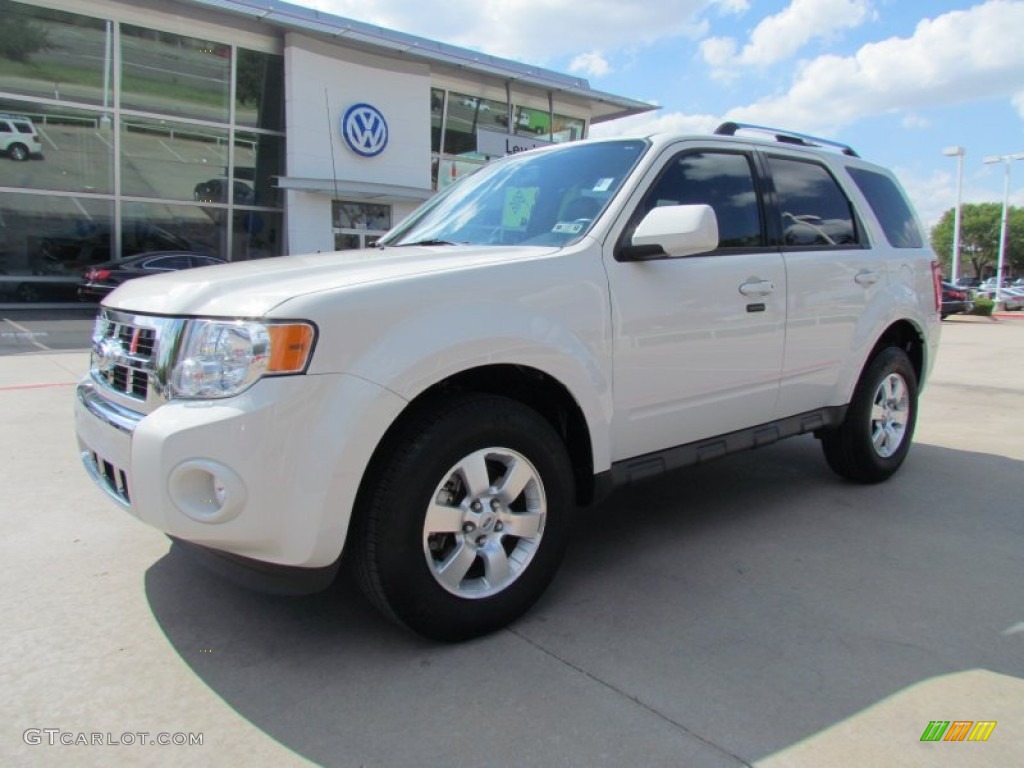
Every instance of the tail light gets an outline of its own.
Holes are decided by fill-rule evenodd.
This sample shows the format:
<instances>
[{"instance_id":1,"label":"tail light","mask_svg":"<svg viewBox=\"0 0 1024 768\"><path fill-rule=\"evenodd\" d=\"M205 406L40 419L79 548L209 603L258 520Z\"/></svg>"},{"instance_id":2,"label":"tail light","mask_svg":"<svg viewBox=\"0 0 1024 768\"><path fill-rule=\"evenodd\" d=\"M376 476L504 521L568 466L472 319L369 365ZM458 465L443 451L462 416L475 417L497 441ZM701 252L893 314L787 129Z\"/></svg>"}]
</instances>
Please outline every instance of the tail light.
<instances>
[{"instance_id":1,"label":"tail light","mask_svg":"<svg viewBox=\"0 0 1024 768\"><path fill-rule=\"evenodd\" d=\"M85 276L86 280L93 281L100 281L108 279L112 271L104 269L91 269L86 272Z\"/></svg>"},{"instance_id":2,"label":"tail light","mask_svg":"<svg viewBox=\"0 0 1024 768\"><path fill-rule=\"evenodd\" d=\"M934 290L935 310L936 313L941 313L942 295L942 275L941 266L938 261L932 261L933 286Z\"/></svg>"}]
</instances>

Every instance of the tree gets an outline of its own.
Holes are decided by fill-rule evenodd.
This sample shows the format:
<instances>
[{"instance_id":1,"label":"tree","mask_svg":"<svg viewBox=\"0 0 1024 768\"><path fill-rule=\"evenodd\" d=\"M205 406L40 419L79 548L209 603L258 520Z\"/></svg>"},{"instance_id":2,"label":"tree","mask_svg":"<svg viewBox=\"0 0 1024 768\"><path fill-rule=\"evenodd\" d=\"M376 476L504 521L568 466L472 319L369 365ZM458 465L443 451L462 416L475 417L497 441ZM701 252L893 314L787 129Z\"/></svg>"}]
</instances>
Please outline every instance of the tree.
<instances>
[{"instance_id":1,"label":"tree","mask_svg":"<svg viewBox=\"0 0 1024 768\"><path fill-rule=\"evenodd\" d=\"M25 63L31 54L49 47L49 41L46 31L18 12L12 3L7 0L0 0L0 19L4 19L0 25L0 56L16 62Z\"/></svg>"},{"instance_id":2,"label":"tree","mask_svg":"<svg viewBox=\"0 0 1024 768\"><path fill-rule=\"evenodd\" d=\"M960 262L962 274L973 270L974 276L983 277L995 273L998 257L1002 208L1000 203L963 204L961 217ZM1011 206L1008 211L1008 223L1004 273L1024 274L1024 209ZM944 274L951 275L952 247L954 223L954 209L948 209L931 232L931 244L943 266ZM969 263L971 270L964 269Z\"/></svg>"}]
</instances>

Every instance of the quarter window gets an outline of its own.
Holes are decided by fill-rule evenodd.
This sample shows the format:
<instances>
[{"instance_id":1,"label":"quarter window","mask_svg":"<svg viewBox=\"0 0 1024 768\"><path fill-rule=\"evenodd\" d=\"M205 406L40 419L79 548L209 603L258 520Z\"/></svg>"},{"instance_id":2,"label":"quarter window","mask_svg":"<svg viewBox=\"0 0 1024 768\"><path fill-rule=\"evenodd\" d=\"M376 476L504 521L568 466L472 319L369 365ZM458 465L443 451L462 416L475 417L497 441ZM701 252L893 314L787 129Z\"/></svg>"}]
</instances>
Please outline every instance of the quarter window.
<instances>
[{"instance_id":1,"label":"quarter window","mask_svg":"<svg viewBox=\"0 0 1024 768\"><path fill-rule=\"evenodd\" d=\"M778 157L768 157L767 161L773 180L781 219L780 223L784 246L802 246L823 247L858 244L858 238L850 203L828 170L817 163Z\"/></svg>"},{"instance_id":2,"label":"quarter window","mask_svg":"<svg viewBox=\"0 0 1024 768\"><path fill-rule=\"evenodd\" d=\"M902 191L896 183L887 176L877 172L852 167L847 170L867 200L879 222L890 245L896 248L923 248L923 238L915 217Z\"/></svg>"}]
</instances>

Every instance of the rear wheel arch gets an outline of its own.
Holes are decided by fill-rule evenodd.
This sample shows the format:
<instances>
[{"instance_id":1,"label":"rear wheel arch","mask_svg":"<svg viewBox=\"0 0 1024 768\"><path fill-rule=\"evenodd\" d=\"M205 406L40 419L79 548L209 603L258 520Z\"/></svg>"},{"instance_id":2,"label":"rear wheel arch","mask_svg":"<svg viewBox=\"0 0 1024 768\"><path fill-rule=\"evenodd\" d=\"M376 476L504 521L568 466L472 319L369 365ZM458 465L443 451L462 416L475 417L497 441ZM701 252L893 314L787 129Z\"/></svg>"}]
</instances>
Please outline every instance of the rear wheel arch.
<instances>
[{"instance_id":1,"label":"rear wheel arch","mask_svg":"<svg viewBox=\"0 0 1024 768\"><path fill-rule=\"evenodd\" d=\"M925 356L927 352L925 340L921 330L909 320L903 319L893 323L881 334L860 368L862 373L876 358L883 349L890 347L901 349L908 357L914 369L919 387L923 385L924 375L927 369Z\"/></svg>"}]
</instances>

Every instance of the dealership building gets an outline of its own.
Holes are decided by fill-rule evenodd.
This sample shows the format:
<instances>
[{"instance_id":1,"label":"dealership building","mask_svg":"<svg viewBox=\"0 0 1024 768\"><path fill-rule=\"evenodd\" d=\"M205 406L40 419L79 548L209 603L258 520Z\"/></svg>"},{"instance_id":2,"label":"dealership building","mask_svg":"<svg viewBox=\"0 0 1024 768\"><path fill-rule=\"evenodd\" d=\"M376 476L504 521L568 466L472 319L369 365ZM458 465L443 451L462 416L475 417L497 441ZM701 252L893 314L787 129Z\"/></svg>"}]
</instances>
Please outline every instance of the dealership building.
<instances>
[{"instance_id":1,"label":"dealership building","mask_svg":"<svg viewBox=\"0 0 1024 768\"><path fill-rule=\"evenodd\" d=\"M652 110L650 104L594 90L582 79L271 0L52 0L45 2L0 1L0 303L75 300L75 284L90 265L154 250L199 253L235 260L364 247L432 195L493 157L545 144L584 139L591 124Z\"/></svg>"}]
</instances>

